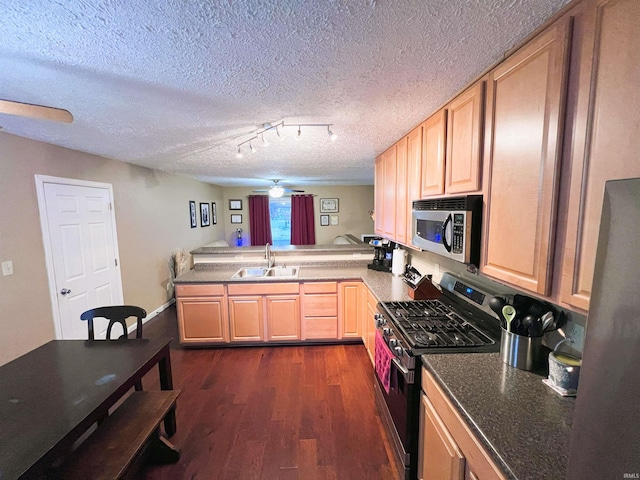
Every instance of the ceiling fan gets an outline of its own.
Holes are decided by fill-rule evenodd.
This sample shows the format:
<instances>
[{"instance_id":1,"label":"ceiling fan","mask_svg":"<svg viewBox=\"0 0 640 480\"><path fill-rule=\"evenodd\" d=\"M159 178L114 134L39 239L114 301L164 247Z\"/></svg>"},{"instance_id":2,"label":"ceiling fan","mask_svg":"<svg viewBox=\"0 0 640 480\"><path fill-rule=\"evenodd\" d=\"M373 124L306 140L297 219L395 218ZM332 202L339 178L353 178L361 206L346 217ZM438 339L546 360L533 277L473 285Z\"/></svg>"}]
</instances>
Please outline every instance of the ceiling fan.
<instances>
[{"instance_id":1,"label":"ceiling fan","mask_svg":"<svg viewBox=\"0 0 640 480\"><path fill-rule=\"evenodd\" d=\"M73 115L68 111L63 109L52 107L30 104L0 99L0 113L27 117L61 122L66 123L72 123L73 119Z\"/></svg>"},{"instance_id":2,"label":"ceiling fan","mask_svg":"<svg viewBox=\"0 0 640 480\"><path fill-rule=\"evenodd\" d=\"M257 193L268 192L269 196L275 198L282 197L284 193L304 193L304 190L291 189L284 187L279 184L279 180L273 179L274 184L267 190L254 190L253 192Z\"/></svg>"}]
</instances>

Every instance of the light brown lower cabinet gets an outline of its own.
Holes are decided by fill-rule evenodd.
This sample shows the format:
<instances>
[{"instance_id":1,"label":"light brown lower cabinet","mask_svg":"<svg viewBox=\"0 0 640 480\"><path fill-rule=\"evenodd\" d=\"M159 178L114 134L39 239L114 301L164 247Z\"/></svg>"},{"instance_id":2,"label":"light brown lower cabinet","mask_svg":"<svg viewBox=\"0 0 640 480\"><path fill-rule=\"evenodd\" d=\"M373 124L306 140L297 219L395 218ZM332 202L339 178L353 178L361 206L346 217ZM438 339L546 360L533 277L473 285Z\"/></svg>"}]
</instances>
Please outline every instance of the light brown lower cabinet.
<instances>
[{"instance_id":1,"label":"light brown lower cabinet","mask_svg":"<svg viewBox=\"0 0 640 480\"><path fill-rule=\"evenodd\" d=\"M429 372L423 367L422 372L422 384L423 392L421 396L420 413L418 476L420 480L432 479L437 480L464 480L478 479L485 480L504 479L505 477L466 423L449 400L443 390Z\"/></svg>"},{"instance_id":2,"label":"light brown lower cabinet","mask_svg":"<svg viewBox=\"0 0 640 480\"><path fill-rule=\"evenodd\" d=\"M363 304L363 340L373 366L375 363L375 337L376 327L375 316L377 312L377 299L371 291L363 284L362 288Z\"/></svg>"},{"instance_id":3,"label":"light brown lower cabinet","mask_svg":"<svg viewBox=\"0 0 640 480\"><path fill-rule=\"evenodd\" d=\"M238 284L228 285L230 342L255 342L291 340L300 340L300 316L299 283L282 283L260 284Z\"/></svg>"},{"instance_id":4,"label":"light brown lower cabinet","mask_svg":"<svg viewBox=\"0 0 640 480\"><path fill-rule=\"evenodd\" d=\"M362 309L361 293L362 281L349 282L340 282L339 287L339 322L341 326L340 333L340 338L361 338L361 327L363 314Z\"/></svg>"},{"instance_id":5,"label":"light brown lower cabinet","mask_svg":"<svg viewBox=\"0 0 640 480\"><path fill-rule=\"evenodd\" d=\"M229 341L227 303L224 285L179 285L176 289L177 303L177 313L179 326L180 340L181 344L206 344L225 343Z\"/></svg>"},{"instance_id":6,"label":"light brown lower cabinet","mask_svg":"<svg viewBox=\"0 0 640 480\"><path fill-rule=\"evenodd\" d=\"M329 339L333 340L338 338L338 291L337 282L306 282L301 285L302 301L302 340L318 340Z\"/></svg>"}]
</instances>

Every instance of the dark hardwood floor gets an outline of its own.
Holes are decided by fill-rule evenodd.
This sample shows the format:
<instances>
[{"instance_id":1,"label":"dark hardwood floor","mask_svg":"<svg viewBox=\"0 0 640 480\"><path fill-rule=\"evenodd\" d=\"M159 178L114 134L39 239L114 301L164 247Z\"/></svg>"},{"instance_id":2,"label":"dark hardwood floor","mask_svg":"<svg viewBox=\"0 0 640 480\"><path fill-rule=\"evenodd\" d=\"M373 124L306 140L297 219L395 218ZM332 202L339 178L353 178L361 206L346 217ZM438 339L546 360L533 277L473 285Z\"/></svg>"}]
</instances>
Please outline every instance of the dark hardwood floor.
<instances>
[{"instance_id":1,"label":"dark hardwood floor","mask_svg":"<svg viewBox=\"0 0 640 480\"><path fill-rule=\"evenodd\" d=\"M398 479L399 475L391 458L391 448L375 406L373 386L373 370L363 345L210 348L206 349L184 349L179 346L175 308L171 307L145 325L144 336L173 336L172 361L174 388L182 390L177 407L177 432L171 440L182 452L178 464L147 467L145 479L268 479L338 479ZM144 389L158 389L157 370L152 370L144 379Z\"/></svg>"}]
</instances>

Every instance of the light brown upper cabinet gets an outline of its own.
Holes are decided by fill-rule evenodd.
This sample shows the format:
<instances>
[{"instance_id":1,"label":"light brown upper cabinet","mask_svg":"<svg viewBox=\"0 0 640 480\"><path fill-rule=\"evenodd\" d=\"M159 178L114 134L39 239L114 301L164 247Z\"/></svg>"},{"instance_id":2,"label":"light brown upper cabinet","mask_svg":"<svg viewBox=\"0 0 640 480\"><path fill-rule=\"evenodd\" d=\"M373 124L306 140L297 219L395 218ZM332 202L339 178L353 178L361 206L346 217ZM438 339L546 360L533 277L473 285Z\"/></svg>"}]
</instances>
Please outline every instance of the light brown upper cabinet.
<instances>
[{"instance_id":1,"label":"light brown upper cabinet","mask_svg":"<svg viewBox=\"0 0 640 480\"><path fill-rule=\"evenodd\" d=\"M375 166L375 233L390 239L394 239L396 232L396 208L397 178L397 164L396 145L394 145L376 159Z\"/></svg>"},{"instance_id":2,"label":"light brown upper cabinet","mask_svg":"<svg viewBox=\"0 0 640 480\"><path fill-rule=\"evenodd\" d=\"M427 119L422 125L422 158L421 197L424 198L433 195L439 195L444 193L445 166L446 132L446 110L442 109Z\"/></svg>"},{"instance_id":3,"label":"light brown upper cabinet","mask_svg":"<svg viewBox=\"0 0 640 480\"><path fill-rule=\"evenodd\" d=\"M592 285L596 250L605 180L640 177L640 123L639 119L640 99L640 2L633 0L603 1L590 1L587 7L576 19L581 28L576 30L573 57L580 58L580 63L572 66L570 89L577 94L569 98L568 117L574 125L574 136L565 150L565 157L571 159L570 195L568 204L567 229L563 260L560 296L563 302L583 310L588 309Z\"/></svg>"},{"instance_id":4,"label":"light brown upper cabinet","mask_svg":"<svg viewBox=\"0 0 640 480\"><path fill-rule=\"evenodd\" d=\"M407 245L412 245L413 232L412 223L412 202L421 198L421 182L422 160L422 137L423 127L420 125L410 132L407 137L407 202L407 234L406 232Z\"/></svg>"},{"instance_id":5,"label":"light brown upper cabinet","mask_svg":"<svg viewBox=\"0 0 640 480\"><path fill-rule=\"evenodd\" d=\"M375 159L374 182L374 229L376 234L383 236L383 218L384 210L383 212L384 198L384 167L383 156L381 155Z\"/></svg>"},{"instance_id":6,"label":"light brown upper cabinet","mask_svg":"<svg viewBox=\"0 0 640 480\"><path fill-rule=\"evenodd\" d=\"M485 274L542 295L548 295L551 282L554 236L564 106L570 22L566 19L555 23L507 59L490 73L487 91L487 104L485 150L484 160L489 162L487 194L485 206L482 265L481 269Z\"/></svg>"},{"instance_id":7,"label":"light brown upper cabinet","mask_svg":"<svg viewBox=\"0 0 640 480\"><path fill-rule=\"evenodd\" d=\"M394 202L396 220L394 240L405 245L408 243L407 234L407 223L411 218L408 214L407 204L411 201L408 197L408 193L407 184L408 180L407 159L407 137L404 137L396 143L396 193L393 204Z\"/></svg>"},{"instance_id":8,"label":"light brown upper cabinet","mask_svg":"<svg viewBox=\"0 0 640 480\"><path fill-rule=\"evenodd\" d=\"M477 83L454 99L446 108L447 112L445 193L452 194L480 191L481 187L480 175L483 123L484 88L484 80Z\"/></svg>"}]
</instances>

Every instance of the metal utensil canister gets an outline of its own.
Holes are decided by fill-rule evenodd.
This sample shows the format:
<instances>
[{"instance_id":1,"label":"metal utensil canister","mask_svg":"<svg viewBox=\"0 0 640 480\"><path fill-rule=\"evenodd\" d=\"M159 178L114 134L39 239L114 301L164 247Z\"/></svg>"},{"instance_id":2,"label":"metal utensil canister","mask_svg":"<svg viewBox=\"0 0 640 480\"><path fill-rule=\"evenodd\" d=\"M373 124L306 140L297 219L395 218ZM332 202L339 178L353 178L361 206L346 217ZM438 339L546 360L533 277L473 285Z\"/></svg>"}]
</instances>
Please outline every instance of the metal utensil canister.
<instances>
[{"instance_id":1,"label":"metal utensil canister","mask_svg":"<svg viewBox=\"0 0 640 480\"><path fill-rule=\"evenodd\" d=\"M529 371L533 370L540 365L542 358L542 336L536 337L532 337L524 336L502 329L500 354L503 362L513 367L520 369Z\"/></svg>"}]
</instances>

